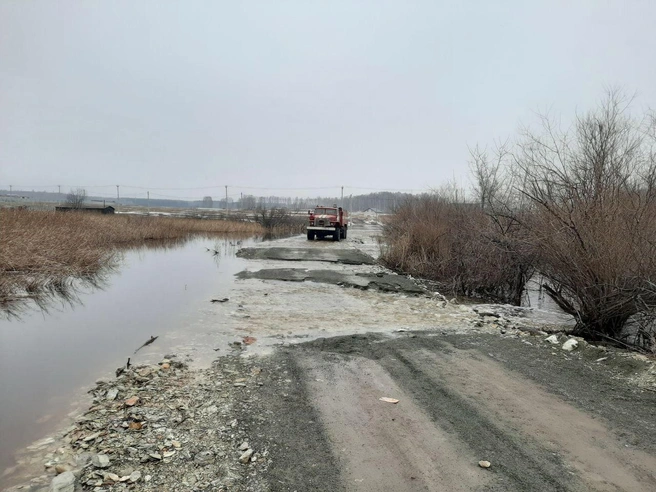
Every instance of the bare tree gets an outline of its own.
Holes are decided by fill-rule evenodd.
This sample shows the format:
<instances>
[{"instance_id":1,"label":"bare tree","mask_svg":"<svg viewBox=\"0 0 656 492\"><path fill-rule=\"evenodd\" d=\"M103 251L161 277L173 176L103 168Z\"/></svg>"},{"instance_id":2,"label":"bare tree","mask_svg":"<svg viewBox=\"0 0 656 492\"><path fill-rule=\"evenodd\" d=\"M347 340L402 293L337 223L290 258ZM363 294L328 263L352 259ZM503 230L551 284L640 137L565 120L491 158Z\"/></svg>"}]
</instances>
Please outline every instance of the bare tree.
<instances>
[{"instance_id":1,"label":"bare tree","mask_svg":"<svg viewBox=\"0 0 656 492\"><path fill-rule=\"evenodd\" d=\"M78 209L82 208L87 196L85 189L81 188L76 189L71 191L67 194L65 202L69 207L74 209Z\"/></svg>"},{"instance_id":2,"label":"bare tree","mask_svg":"<svg viewBox=\"0 0 656 492\"><path fill-rule=\"evenodd\" d=\"M652 287L656 278L656 156L654 141L656 130L653 118L636 119L629 114L630 100L617 91L609 91L606 98L597 110L578 117L572 131L562 131L546 116L542 117L542 132L525 131L514 159L524 174L519 191L531 200L532 206L531 217L523 222L529 232L531 245L539 258L539 270L546 280L544 286L547 292L563 310L575 316L577 323L576 332L591 338L621 340L627 336L625 328L629 320L640 320L643 346L650 338L644 327L654 325L656 309L656 292Z\"/></svg>"},{"instance_id":3,"label":"bare tree","mask_svg":"<svg viewBox=\"0 0 656 492\"><path fill-rule=\"evenodd\" d=\"M481 206L481 209L488 207L494 202L502 185L501 180L502 165L507 155L507 152L504 146L498 147L491 158L487 149L482 149L477 145L472 149L470 149L470 170L474 179L474 192Z\"/></svg>"},{"instance_id":4,"label":"bare tree","mask_svg":"<svg viewBox=\"0 0 656 492\"><path fill-rule=\"evenodd\" d=\"M247 195L242 198L241 203L241 208L245 210L255 210L256 206L257 206L257 202L256 198L252 195Z\"/></svg>"},{"instance_id":5,"label":"bare tree","mask_svg":"<svg viewBox=\"0 0 656 492\"><path fill-rule=\"evenodd\" d=\"M213 206L213 200L211 196L205 196L204 198L203 196L202 205L200 205L204 208L212 208Z\"/></svg>"}]
</instances>

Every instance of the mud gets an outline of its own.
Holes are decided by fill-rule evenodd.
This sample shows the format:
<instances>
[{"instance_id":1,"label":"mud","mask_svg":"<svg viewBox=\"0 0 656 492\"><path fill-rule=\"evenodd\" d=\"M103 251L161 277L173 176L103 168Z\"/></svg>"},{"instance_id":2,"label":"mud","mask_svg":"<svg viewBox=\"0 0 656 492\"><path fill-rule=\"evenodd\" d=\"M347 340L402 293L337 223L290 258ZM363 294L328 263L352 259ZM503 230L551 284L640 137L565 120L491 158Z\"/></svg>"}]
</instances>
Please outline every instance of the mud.
<instances>
[{"instance_id":1,"label":"mud","mask_svg":"<svg viewBox=\"0 0 656 492\"><path fill-rule=\"evenodd\" d=\"M338 263L350 265L371 265L375 264L374 258L356 249L338 248L331 249L307 248L288 248L274 247L272 248L245 248L240 250L237 256L247 259L266 260L303 261L317 261L333 263ZM323 241L321 245L326 244Z\"/></svg>"},{"instance_id":2,"label":"mud","mask_svg":"<svg viewBox=\"0 0 656 492\"><path fill-rule=\"evenodd\" d=\"M653 411L656 406L656 394L627 386L624 380L610 378L609 369L603 369L595 376L587 367L584 358L569 358L566 364L550 354L549 347L527 346L524 339L491 335L410 334L393 340L379 334L336 337L313 341L286 350L286 356L301 363L309 392L307 399L316 403L342 468L342 481L350 491L385 490L388 483L396 490L458 490L453 475L461 476L460 487L466 490L649 490L656 488ZM400 399L398 406L379 402L381 395ZM489 460L493 466L486 471L477 468L478 460ZM283 418L300 419L292 407ZM299 439L291 434L287 439Z\"/></svg>"},{"instance_id":3,"label":"mud","mask_svg":"<svg viewBox=\"0 0 656 492\"><path fill-rule=\"evenodd\" d=\"M252 272L248 271L243 271L237 274L237 278L244 279L276 280L283 281L294 281L298 282L309 281L362 289L375 289L385 292L393 292L420 295L427 292L411 279L405 276L385 273L372 274L368 273L359 273L351 274L330 270L315 270L284 268L277 269L264 269Z\"/></svg>"}]
</instances>

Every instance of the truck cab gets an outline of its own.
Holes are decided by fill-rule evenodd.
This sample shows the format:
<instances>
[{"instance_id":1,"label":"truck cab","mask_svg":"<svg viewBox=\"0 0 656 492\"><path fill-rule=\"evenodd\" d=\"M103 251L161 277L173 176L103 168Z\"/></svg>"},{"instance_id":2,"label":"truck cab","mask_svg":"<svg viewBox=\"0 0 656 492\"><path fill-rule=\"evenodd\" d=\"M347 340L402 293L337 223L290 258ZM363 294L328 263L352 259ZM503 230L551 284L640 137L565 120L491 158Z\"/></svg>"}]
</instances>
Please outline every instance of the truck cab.
<instances>
[{"instance_id":1,"label":"truck cab","mask_svg":"<svg viewBox=\"0 0 656 492\"><path fill-rule=\"evenodd\" d=\"M308 240L313 240L316 238L322 239L326 236L332 236L334 241L338 241L347 237L348 223L348 213L342 207L332 206L323 206L317 205L313 210L308 210L309 219L307 229L307 236Z\"/></svg>"}]
</instances>

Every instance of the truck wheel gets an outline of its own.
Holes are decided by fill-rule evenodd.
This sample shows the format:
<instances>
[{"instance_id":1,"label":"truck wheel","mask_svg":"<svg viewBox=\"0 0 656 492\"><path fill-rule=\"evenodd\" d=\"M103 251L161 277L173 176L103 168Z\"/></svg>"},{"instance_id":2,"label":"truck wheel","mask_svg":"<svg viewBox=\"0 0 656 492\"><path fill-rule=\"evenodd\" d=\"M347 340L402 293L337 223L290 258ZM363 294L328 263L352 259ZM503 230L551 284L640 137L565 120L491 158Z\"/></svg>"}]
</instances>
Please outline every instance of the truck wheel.
<instances>
[{"instance_id":1,"label":"truck wheel","mask_svg":"<svg viewBox=\"0 0 656 492\"><path fill-rule=\"evenodd\" d=\"M342 235L341 228L336 228L336 229L333 235L333 240L335 241L339 241L340 239L341 233Z\"/></svg>"},{"instance_id":2,"label":"truck wheel","mask_svg":"<svg viewBox=\"0 0 656 492\"><path fill-rule=\"evenodd\" d=\"M315 233L312 231L308 231L307 234L307 239L310 240L314 240L315 236Z\"/></svg>"}]
</instances>

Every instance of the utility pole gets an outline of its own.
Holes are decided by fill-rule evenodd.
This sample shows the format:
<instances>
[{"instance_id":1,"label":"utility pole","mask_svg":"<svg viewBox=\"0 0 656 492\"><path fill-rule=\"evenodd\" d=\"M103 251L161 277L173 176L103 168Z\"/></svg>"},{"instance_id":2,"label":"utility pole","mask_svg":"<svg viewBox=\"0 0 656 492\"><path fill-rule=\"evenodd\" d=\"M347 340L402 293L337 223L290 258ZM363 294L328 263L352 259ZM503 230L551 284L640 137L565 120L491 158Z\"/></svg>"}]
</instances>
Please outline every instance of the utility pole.
<instances>
[{"instance_id":1,"label":"utility pole","mask_svg":"<svg viewBox=\"0 0 656 492\"><path fill-rule=\"evenodd\" d=\"M12 192L12 185L9 185L10 193Z\"/></svg>"},{"instance_id":2,"label":"utility pole","mask_svg":"<svg viewBox=\"0 0 656 492\"><path fill-rule=\"evenodd\" d=\"M343 203L344 198L344 186L341 186L341 199L340 204L343 208L344 202Z\"/></svg>"},{"instance_id":3,"label":"utility pole","mask_svg":"<svg viewBox=\"0 0 656 492\"><path fill-rule=\"evenodd\" d=\"M149 215L149 191L147 191L147 215Z\"/></svg>"},{"instance_id":4,"label":"utility pole","mask_svg":"<svg viewBox=\"0 0 656 492\"><path fill-rule=\"evenodd\" d=\"M225 206L226 212L228 209L228 187L229 186L225 185Z\"/></svg>"},{"instance_id":5,"label":"utility pole","mask_svg":"<svg viewBox=\"0 0 656 492\"><path fill-rule=\"evenodd\" d=\"M119 189L119 185L116 185L117 191L117 206L118 206L120 199Z\"/></svg>"},{"instance_id":6,"label":"utility pole","mask_svg":"<svg viewBox=\"0 0 656 492\"><path fill-rule=\"evenodd\" d=\"M61 192L61 185L58 185L58 193L60 196Z\"/></svg>"}]
</instances>

